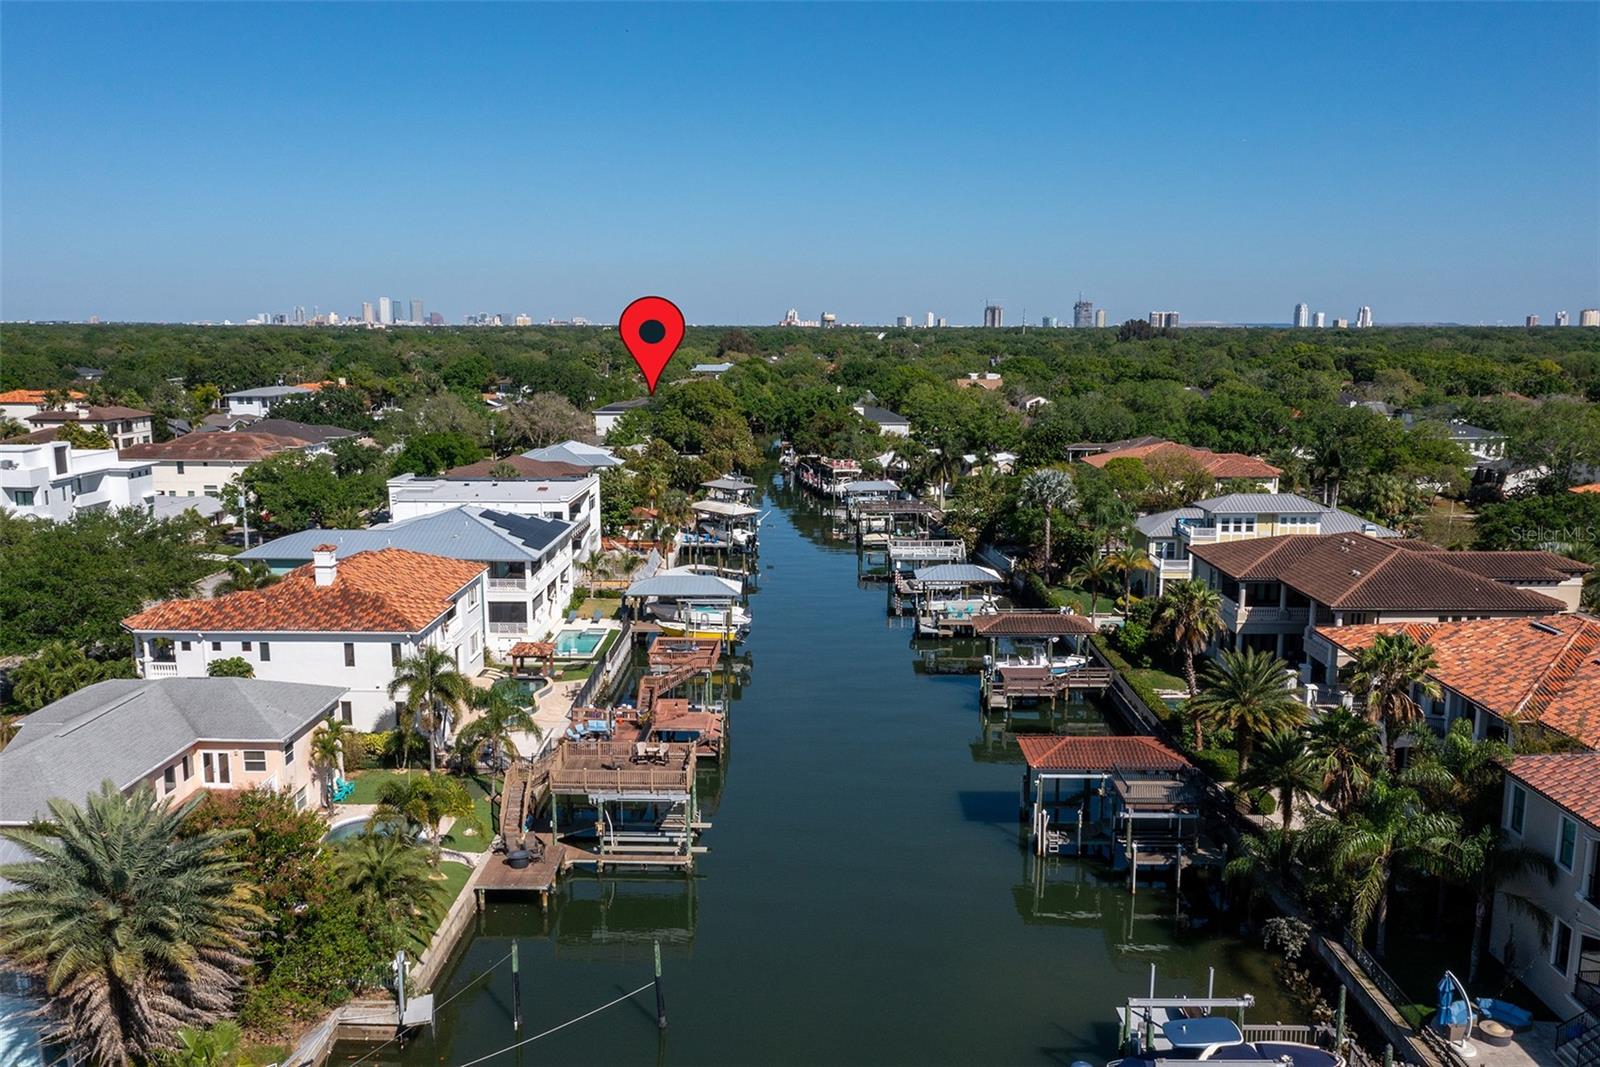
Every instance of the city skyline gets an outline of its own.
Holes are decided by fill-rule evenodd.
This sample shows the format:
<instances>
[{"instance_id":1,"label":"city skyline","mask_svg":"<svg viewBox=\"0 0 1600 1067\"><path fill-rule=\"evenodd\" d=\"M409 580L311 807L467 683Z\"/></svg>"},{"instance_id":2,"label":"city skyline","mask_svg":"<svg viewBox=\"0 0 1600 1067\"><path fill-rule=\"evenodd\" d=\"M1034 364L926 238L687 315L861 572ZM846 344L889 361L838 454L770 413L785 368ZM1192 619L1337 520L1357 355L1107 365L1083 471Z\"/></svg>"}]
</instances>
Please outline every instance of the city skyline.
<instances>
[{"instance_id":1,"label":"city skyline","mask_svg":"<svg viewBox=\"0 0 1600 1067\"><path fill-rule=\"evenodd\" d=\"M1073 295L1087 287L1113 323L1165 306L1189 321L1279 322L1297 300L1354 323L1364 305L1382 322L1521 323L1531 309L1600 305L1600 115L1597 5L710 7L489 7L464 20L458 10L415 4L375 20L359 7L4 5L0 38L1 203L0 319L219 321L316 306L350 315L379 294L418 293L451 324L488 307L604 322L640 292L668 291L695 322L761 324L787 305L830 310L843 322L884 322L932 306L962 326L980 323L984 293L1001 294L1010 321L1072 320ZM369 118L406 113L406 130L373 137ZM783 41L785 69L775 76L759 42ZM914 54L881 47L910 32L920 43ZM419 79L411 51L425 41L429 77ZM1057 47L1066 41L1094 42L1061 64ZM292 53L259 43L293 39Z\"/></svg>"}]
</instances>

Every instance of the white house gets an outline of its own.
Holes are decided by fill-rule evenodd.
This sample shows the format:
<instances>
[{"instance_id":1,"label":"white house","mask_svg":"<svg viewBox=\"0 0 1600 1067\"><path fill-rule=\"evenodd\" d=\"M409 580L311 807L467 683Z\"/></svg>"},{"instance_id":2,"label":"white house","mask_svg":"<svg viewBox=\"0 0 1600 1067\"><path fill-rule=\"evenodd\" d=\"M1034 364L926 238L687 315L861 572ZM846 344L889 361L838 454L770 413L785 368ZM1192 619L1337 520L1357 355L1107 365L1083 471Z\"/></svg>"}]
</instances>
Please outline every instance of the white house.
<instances>
[{"instance_id":1,"label":"white house","mask_svg":"<svg viewBox=\"0 0 1600 1067\"><path fill-rule=\"evenodd\" d=\"M31 416L45 409L46 400L51 397L52 391L40 389L12 389L0 393L0 416L8 417L20 422L25 422ZM69 407L80 407L86 399L85 394L77 391L60 392L56 394L65 398Z\"/></svg>"},{"instance_id":2,"label":"white house","mask_svg":"<svg viewBox=\"0 0 1600 1067\"><path fill-rule=\"evenodd\" d=\"M606 438L619 421L630 411L647 406L650 402L650 398L645 397L613 402L593 410L594 423L596 436L602 439Z\"/></svg>"},{"instance_id":3,"label":"white house","mask_svg":"<svg viewBox=\"0 0 1600 1067\"><path fill-rule=\"evenodd\" d=\"M73 422L86 430L100 430L106 434L115 449L150 443L153 439L153 417L150 412L117 405L81 406L55 410L41 410L27 417L26 421L37 430L56 428Z\"/></svg>"},{"instance_id":4,"label":"white house","mask_svg":"<svg viewBox=\"0 0 1600 1067\"><path fill-rule=\"evenodd\" d=\"M500 512L564 520L573 526L571 537L574 555L580 558L600 549L601 530L599 477L571 464L548 463L516 456L452 469L433 479L407 473L388 480L389 512L395 522L426 514L472 505ZM501 476L506 471L516 471L516 477Z\"/></svg>"},{"instance_id":5,"label":"white house","mask_svg":"<svg viewBox=\"0 0 1600 1067\"><path fill-rule=\"evenodd\" d=\"M59 521L69 520L77 511L135 507L148 508L154 495L152 466L147 462L120 459L114 449L75 449L62 440L37 443L0 444L0 511Z\"/></svg>"},{"instance_id":6,"label":"white house","mask_svg":"<svg viewBox=\"0 0 1600 1067\"><path fill-rule=\"evenodd\" d=\"M277 402L287 397L305 396L314 390L301 386L286 386L280 385L241 390L225 394L226 409L229 416L265 417Z\"/></svg>"},{"instance_id":7,"label":"white house","mask_svg":"<svg viewBox=\"0 0 1600 1067\"><path fill-rule=\"evenodd\" d=\"M135 638L135 661L142 678L204 677L211 661L239 656L252 665L256 678L337 686L349 690L338 706L341 719L367 731L394 728L398 699L387 692L398 665L424 645L442 649L468 677L481 671L484 660L487 568L481 563L442 558L394 548L361 552L341 560L331 545L316 547L311 564L294 569L270 587L208 599L175 600L156 605L122 621Z\"/></svg>"},{"instance_id":8,"label":"white house","mask_svg":"<svg viewBox=\"0 0 1600 1067\"><path fill-rule=\"evenodd\" d=\"M487 624L489 645L502 655L516 642L546 639L557 628L575 587L573 524L564 520L517 514L464 505L363 529L343 530L314 529L284 536L241 553L236 559L264 561L277 574L312 561L317 545L333 545L337 558L347 558L361 552L393 548L487 565Z\"/></svg>"},{"instance_id":9,"label":"white house","mask_svg":"<svg viewBox=\"0 0 1600 1067\"><path fill-rule=\"evenodd\" d=\"M910 435L911 429L909 419L888 409L869 404L863 401L853 405L853 410L875 426L880 434L905 437Z\"/></svg>"},{"instance_id":10,"label":"white house","mask_svg":"<svg viewBox=\"0 0 1600 1067\"><path fill-rule=\"evenodd\" d=\"M126 460L136 460L154 467L154 491L157 496L197 497L202 496L219 497L224 487L251 464L284 451L304 447L307 443L297 437L242 432L194 432L165 442L133 446L122 450L121 457Z\"/></svg>"}]
</instances>

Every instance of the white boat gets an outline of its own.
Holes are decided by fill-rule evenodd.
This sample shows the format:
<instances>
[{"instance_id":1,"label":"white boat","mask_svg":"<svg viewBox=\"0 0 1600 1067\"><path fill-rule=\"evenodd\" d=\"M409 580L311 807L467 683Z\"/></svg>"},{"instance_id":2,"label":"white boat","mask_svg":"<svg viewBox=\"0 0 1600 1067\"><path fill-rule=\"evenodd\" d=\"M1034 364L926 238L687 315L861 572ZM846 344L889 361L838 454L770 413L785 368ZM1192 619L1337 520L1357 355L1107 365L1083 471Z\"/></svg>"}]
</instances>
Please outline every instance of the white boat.
<instances>
[{"instance_id":1,"label":"white boat","mask_svg":"<svg viewBox=\"0 0 1600 1067\"><path fill-rule=\"evenodd\" d=\"M991 670L1009 667L1033 667L1048 668L1052 674L1062 675L1083 667L1090 661L1088 656L1055 648L1051 640L1030 641L1014 638L1002 638L995 656L985 656L985 666Z\"/></svg>"},{"instance_id":2,"label":"white boat","mask_svg":"<svg viewBox=\"0 0 1600 1067\"><path fill-rule=\"evenodd\" d=\"M664 634L675 637L735 640L743 639L748 633L751 617L747 609L730 602L674 601L653 604L648 609L660 626Z\"/></svg>"},{"instance_id":3,"label":"white boat","mask_svg":"<svg viewBox=\"0 0 1600 1067\"><path fill-rule=\"evenodd\" d=\"M1158 1020L1153 1013L1146 1033L1151 1039L1145 1052L1111 1061L1107 1067L1161 1067L1172 1063L1208 1062L1218 1065L1273 1063L1288 1067L1345 1067L1344 1058L1338 1054L1306 1043L1277 1040L1246 1040L1239 1026L1222 1015L1187 1017L1155 1008L1162 1015Z\"/></svg>"}]
</instances>

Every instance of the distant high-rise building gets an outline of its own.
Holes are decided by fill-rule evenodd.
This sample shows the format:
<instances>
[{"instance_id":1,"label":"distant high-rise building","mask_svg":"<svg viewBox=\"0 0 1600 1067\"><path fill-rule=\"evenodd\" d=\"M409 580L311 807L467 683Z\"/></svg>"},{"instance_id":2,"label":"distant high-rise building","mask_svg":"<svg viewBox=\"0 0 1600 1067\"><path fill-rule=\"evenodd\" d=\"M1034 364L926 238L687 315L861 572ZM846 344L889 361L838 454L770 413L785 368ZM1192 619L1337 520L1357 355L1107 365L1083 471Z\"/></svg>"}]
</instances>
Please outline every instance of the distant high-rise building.
<instances>
[{"instance_id":1,"label":"distant high-rise building","mask_svg":"<svg viewBox=\"0 0 1600 1067\"><path fill-rule=\"evenodd\" d=\"M1530 314L1525 317L1525 326L1530 328L1539 326L1539 317L1535 314Z\"/></svg>"},{"instance_id":2,"label":"distant high-rise building","mask_svg":"<svg viewBox=\"0 0 1600 1067\"><path fill-rule=\"evenodd\" d=\"M378 303L378 320L380 324L388 325L393 323L393 303L390 297L384 296L380 296Z\"/></svg>"},{"instance_id":3,"label":"distant high-rise building","mask_svg":"<svg viewBox=\"0 0 1600 1067\"><path fill-rule=\"evenodd\" d=\"M1361 306L1358 311L1356 322L1356 328L1370 328L1373 324L1372 312L1370 306Z\"/></svg>"},{"instance_id":4,"label":"distant high-rise building","mask_svg":"<svg viewBox=\"0 0 1600 1067\"><path fill-rule=\"evenodd\" d=\"M1105 309L1101 308L1096 310L1094 324L1096 328L1104 328L1107 324L1107 313Z\"/></svg>"},{"instance_id":5,"label":"distant high-rise building","mask_svg":"<svg viewBox=\"0 0 1600 1067\"><path fill-rule=\"evenodd\" d=\"M101 319L99 315L90 315L88 318L88 324L100 324Z\"/></svg>"},{"instance_id":6,"label":"distant high-rise building","mask_svg":"<svg viewBox=\"0 0 1600 1067\"><path fill-rule=\"evenodd\" d=\"M1295 305L1293 315L1293 326L1296 328L1307 328L1310 324L1309 316L1310 310L1307 304L1302 302Z\"/></svg>"},{"instance_id":7,"label":"distant high-rise building","mask_svg":"<svg viewBox=\"0 0 1600 1067\"><path fill-rule=\"evenodd\" d=\"M294 324L301 325L305 324L306 320L306 315L304 307L296 305L293 311L293 320Z\"/></svg>"},{"instance_id":8,"label":"distant high-rise building","mask_svg":"<svg viewBox=\"0 0 1600 1067\"><path fill-rule=\"evenodd\" d=\"M1149 322L1152 327L1158 329L1175 328L1179 327L1179 313L1175 311L1151 311L1149 318Z\"/></svg>"},{"instance_id":9,"label":"distant high-rise building","mask_svg":"<svg viewBox=\"0 0 1600 1067\"><path fill-rule=\"evenodd\" d=\"M931 328L935 326L935 316L933 312L929 311L925 313L925 320L924 324L925 328Z\"/></svg>"},{"instance_id":10,"label":"distant high-rise building","mask_svg":"<svg viewBox=\"0 0 1600 1067\"><path fill-rule=\"evenodd\" d=\"M824 311L821 315L820 321L823 328L831 328L837 325L837 316L835 313Z\"/></svg>"},{"instance_id":11,"label":"distant high-rise building","mask_svg":"<svg viewBox=\"0 0 1600 1067\"><path fill-rule=\"evenodd\" d=\"M520 313L515 317L514 324L519 327L524 327L532 325L531 317L524 313Z\"/></svg>"},{"instance_id":12,"label":"distant high-rise building","mask_svg":"<svg viewBox=\"0 0 1600 1067\"><path fill-rule=\"evenodd\" d=\"M1049 329L1059 328L1060 324L1060 318L1053 316L1044 316L1041 321L1041 327Z\"/></svg>"},{"instance_id":13,"label":"distant high-rise building","mask_svg":"<svg viewBox=\"0 0 1600 1067\"><path fill-rule=\"evenodd\" d=\"M1313 327L1318 329L1325 328L1327 318L1325 312L1319 311L1313 313L1312 318L1312 323Z\"/></svg>"},{"instance_id":14,"label":"distant high-rise building","mask_svg":"<svg viewBox=\"0 0 1600 1067\"><path fill-rule=\"evenodd\" d=\"M998 328L1003 326L1003 306L994 304L986 304L984 311L984 327Z\"/></svg>"},{"instance_id":15,"label":"distant high-rise building","mask_svg":"<svg viewBox=\"0 0 1600 1067\"><path fill-rule=\"evenodd\" d=\"M444 318L441 313L435 311L428 313L428 325L433 326L440 326L444 325Z\"/></svg>"},{"instance_id":16,"label":"distant high-rise building","mask_svg":"<svg viewBox=\"0 0 1600 1067\"><path fill-rule=\"evenodd\" d=\"M1089 328L1093 326L1095 316L1093 302L1081 299L1074 303L1073 314L1073 328Z\"/></svg>"},{"instance_id":17,"label":"distant high-rise building","mask_svg":"<svg viewBox=\"0 0 1600 1067\"><path fill-rule=\"evenodd\" d=\"M1334 325L1336 329L1347 329L1349 325L1348 319L1342 318L1336 318L1334 321Z\"/></svg>"},{"instance_id":18,"label":"distant high-rise building","mask_svg":"<svg viewBox=\"0 0 1600 1067\"><path fill-rule=\"evenodd\" d=\"M1554 321L1554 325L1558 327L1565 327L1569 325L1569 317L1568 312L1563 309L1555 313Z\"/></svg>"},{"instance_id":19,"label":"distant high-rise building","mask_svg":"<svg viewBox=\"0 0 1600 1067\"><path fill-rule=\"evenodd\" d=\"M372 302L363 302L362 307L362 323L369 325L374 324L376 320L374 310L374 306Z\"/></svg>"},{"instance_id":20,"label":"distant high-rise building","mask_svg":"<svg viewBox=\"0 0 1600 1067\"><path fill-rule=\"evenodd\" d=\"M948 324L946 317L938 317L934 325L938 328L946 328Z\"/></svg>"},{"instance_id":21,"label":"distant high-rise building","mask_svg":"<svg viewBox=\"0 0 1600 1067\"><path fill-rule=\"evenodd\" d=\"M1579 327L1600 327L1600 308L1588 308L1580 310L1579 323Z\"/></svg>"},{"instance_id":22,"label":"distant high-rise building","mask_svg":"<svg viewBox=\"0 0 1600 1067\"><path fill-rule=\"evenodd\" d=\"M412 299L410 302L410 316L409 321L414 324L419 325L424 324L423 301L419 299Z\"/></svg>"},{"instance_id":23,"label":"distant high-rise building","mask_svg":"<svg viewBox=\"0 0 1600 1067\"><path fill-rule=\"evenodd\" d=\"M909 328L911 324L911 318L907 315L901 315L896 317L895 323L896 327L903 328Z\"/></svg>"}]
</instances>

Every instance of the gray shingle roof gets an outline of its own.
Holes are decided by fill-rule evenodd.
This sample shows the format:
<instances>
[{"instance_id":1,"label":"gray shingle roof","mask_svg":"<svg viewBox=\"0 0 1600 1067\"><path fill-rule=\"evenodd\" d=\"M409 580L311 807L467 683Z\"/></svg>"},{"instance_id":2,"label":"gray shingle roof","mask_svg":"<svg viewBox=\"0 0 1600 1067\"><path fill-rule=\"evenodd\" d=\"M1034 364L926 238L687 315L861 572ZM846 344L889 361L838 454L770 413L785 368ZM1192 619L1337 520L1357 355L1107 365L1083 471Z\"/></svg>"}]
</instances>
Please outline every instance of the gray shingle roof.
<instances>
[{"instance_id":1,"label":"gray shingle roof","mask_svg":"<svg viewBox=\"0 0 1600 1067\"><path fill-rule=\"evenodd\" d=\"M0 754L0 824L23 823L46 811L46 801L59 797L79 804L107 778L123 789L149 775L200 740L285 743L324 716L347 691L342 687L235 678L171 678L154 680L122 679L96 683L24 717L13 740Z\"/></svg>"},{"instance_id":2,"label":"gray shingle roof","mask_svg":"<svg viewBox=\"0 0 1600 1067\"><path fill-rule=\"evenodd\" d=\"M341 530L314 529L290 534L243 552L236 558L296 565L312 560L312 550L320 544L333 544L338 559L364 551L397 548L447 558L481 562L514 562L538 559L574 527L570 522L467 506L434 512L365 529Z\"/></svg>"},{"instance_id":3,"label":"gray shingle roof","mask_svg":"<svg viewBox=\"0 0 1600 1067\"><path fill-rule=\"evenodd\" d=\"M860 413L863 418L880 425L890 424L909 425L909 421L906 417L887 409L877 406L863 404Z\"/></svg>"}]
</instances>

